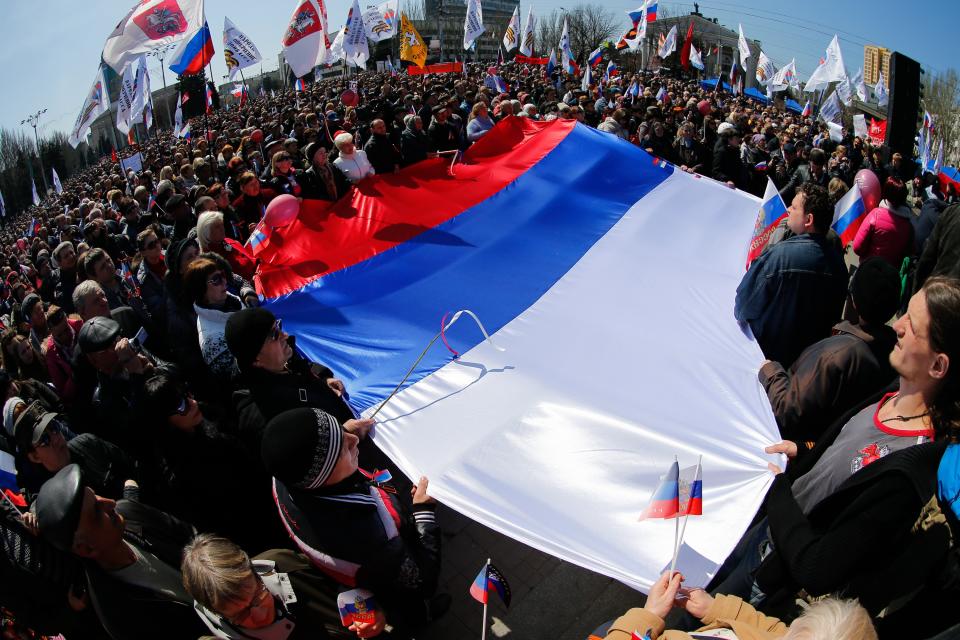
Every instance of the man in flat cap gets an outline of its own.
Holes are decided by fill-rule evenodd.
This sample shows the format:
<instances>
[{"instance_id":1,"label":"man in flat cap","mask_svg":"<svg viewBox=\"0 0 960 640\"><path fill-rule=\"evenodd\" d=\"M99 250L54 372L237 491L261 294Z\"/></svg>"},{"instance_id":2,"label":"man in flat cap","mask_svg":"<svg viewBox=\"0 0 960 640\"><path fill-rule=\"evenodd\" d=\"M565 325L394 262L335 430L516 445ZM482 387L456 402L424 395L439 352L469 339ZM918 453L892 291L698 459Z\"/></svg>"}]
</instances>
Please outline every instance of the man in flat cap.
<instances>
[{"instance_id":1,"label":"man in flat cap","mask_svg":"<svg viewBox=\"0 0 960 640\"><path fill-rule=\"evenodd\" d=\"M85 484L79 466L71 464L62 469L42 487L36 501L37 522L41 535L56 548L81 558L85 564L90 601L100 621L111 637L147 639L191 638L203 636L207 630L193 612L193 599L185 592L179 567L183 549L196 533L192 526L133 499L115 501L99 496Z\"/></svg>"}]
</instances>

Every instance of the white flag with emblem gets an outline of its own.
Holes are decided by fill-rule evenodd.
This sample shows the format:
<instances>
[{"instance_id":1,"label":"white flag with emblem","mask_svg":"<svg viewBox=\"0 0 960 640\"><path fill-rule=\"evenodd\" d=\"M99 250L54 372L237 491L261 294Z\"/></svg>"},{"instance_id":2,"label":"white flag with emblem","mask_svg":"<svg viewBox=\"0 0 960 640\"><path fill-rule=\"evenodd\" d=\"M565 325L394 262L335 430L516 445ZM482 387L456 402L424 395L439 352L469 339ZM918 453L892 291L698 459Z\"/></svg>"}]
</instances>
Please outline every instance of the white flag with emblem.
<instances>
[{"instance_id":1,"label":"white flag with emblem","mask_svg":"<svg viewBox=\"0 0 960 640\"><path fill-rule=\"evenodd\" d=\"M676 50L677 31L677 27L675 24L670 30L667 35L662 46L659 49L658 54L661 59L664 59Z\"/></svg>"},{"instance_id":2,"label":"white flag with emblem","mask_svg":"<svg viewBox=\"0 0 960 640\"><path fill-rule=\"evenodd\" d=\"M52 176L52 180L55 190L57 194L63 194L63 188L60 180L55 168L51 166Z\"/></svg>"},{"instance_id":3,"label":"white flag with emblem","mask_svg":"<svg viewBox=\"0 0 960 640\"><path fill-rule=\"evenodd\" d=\"M130 64L126 68L121 79L120 91L118 99L116 128L124 134L128 134L130 130L133 119L133 107L136 97L136 74L133 68L134 65Z\"/></svg>"},{"instance_id":4,"label":"white flag with emblem","mask_svg":"<svg viewBox=\"0 0 960 640\"><path fill-rule=\"evenodd\" d=\"M366 33L358 0L354 0L353 5L348 14L347 23L344 28L344 36L343 45L344 57L348 64L364 68L366 62L370 56Z\"/></svg>"},{"instance_id":5,"label":"white flag with emblem","mask_svg":"<svg viewBox=\"0 0 960 640\"><path fill-rule=\"evenodd\" d=\"M845 66L843 60L839 44L838 37L835 35L832 40L826 51L824 62L817 67L806 84L804 90L810 92L823 89L833 82L841 82L846 76Z\"/></svg>"},{"instance_id":6,"label":"white flag with emblem","mask_svg":"<svg viewBox=\"0 0 960 640\"><path fill-rule=\"evenodd\" d=\"M467 0L467 7L465 16L463 48L468 51L478 37L485 32L485 28L483 24L482 5L480 0Z\"/></svg>"},{"instance_id":7,"label":"white flag with emblem","mask_svg":"<svg viewBox=\"0 0 960 640\"><path fill-rule=\"evenodd\" d=\"M838 83L835 90L843 104L848 107L852 105L853 93L851 83L848 77L844 76L843 80Z\"/></svg>"},{"instance_id":8,"label":"white flag with emblem","mask_svg":"<svg viewBox=\"0 0 960 640\"><path fill-rule=\"evenodd\" d=\"M135 90L134 100L131 111L131 122L136 121L141 115L149 103L150 99L150 84L148 71L146 57L142 56L140 60L135 80L136 92Z\"/></svg>"},{"instance_id":9,"label":"white flag with emblem","mask_svg":"<svg viewBox=\"0 0 960 640\"><path fill-rule=\"evenodd\" d=\"M504 33L502 42L504 49L508 52L517 47L520 33L520 27L519 4L515 9Z\"/></svg>"},{"instance_id":10,"label":"white flag with emblem","mask_svg":"<svg viewBox=\"0 0 960 640\"><path fill-rule=\"evenodd\" d=\"M325 39L327 35L327 20L325 6L321 0L298 0L282 39L284 58L297 78L307 75L317 64L325 63L327 51Z\"/></svg>"},{"instance_id":11,"label":"white flag with emblem","mask_svg":"<svg viewBox=\"0 0 960 640\"><path fill-rule=\"evenodd\" d=\"M98 116L108 111L110 104L107 88L108 86L103 74L103 66L98 68L96 78L85 100L81 111L76 120L72 131L68 139L70 145L75 149L86 137L92 124Z\"/></svg>"},{"instance_id":12,"label":"white flag with emblem","mask_svg":"<svg viewBox=\"0 0 960 640\"><path fill-rule=\"evenodd\" d=\"M375 42L386 40L392 38L397 34L399 13L398 8L398 0L389 0L374 7L369 7L362 15L363 23L368 38Z\"/></svg>"},{"instance_id":13,"label":"white flag with emblem","mask_svg":"<svg viewBox=\"0 0 960 640\"><path fill-rule=\"evenodd\" d=\"M864 80L863 71L861 67L854 77L852 83L858 99L862 102L866 102L868 95L868 91L867 86Z\"/></svg>"},{"instance_id":14,"label":"white flag with emblem","mask_svg":"<svg viewBox=\"0 0 960 640\"><path fill-rule=\"evenodd\" d=\"M767 57L765 53L761 50L759 54L756 71L756 80L762 85L768 85L776 75L776 70L772 61Z\"/></svg>"},{"instance_id":15,"label":"white flag with emblem","mask_svg":"<svg viewBox=\"0 0 960 640\"><path fill-rule=\"evenodd\" d=\"M796 86L797 80L796 75L795 60L790 60L792 61L777 71L770 82L770 86L773 90L778 91L785 89L789 86L791 87Z\"/></svg>"},{"instance_id":16,"label":"white flag with emblem","mask_svg":"<svg viewBox=\"0 0 960 640\"><path fill-rule=\"evenodd\" d=\"M229 18L224 17L223 50L231 82L238 72L261 61L262 57L258 49L251 39L236 27Z\"/></svg>"},{"instance_id":17,"label":"white flag with emblem","mask_svg":"<svg viewBox=\"0 0 960 640\"><path fill-rule=\"evenodd\" d=\"M203 27L204 21L203 0L142 0L126 14L106 40L102 54L103 61L118 73L122 73L126 67L141 55L157 48L181 41L186 37L195 33Z\"/></svg>"},{"instance_id":18,"label":"white flag with emblem","mask_svg":"<svg viewBox=\"0 0 960 640\"><path fill-rule=\"evenodd\" d=\"M743 31L742 24L738 24L739 32L738 43L738 47L740 54L740 66L746 68L745 62L751 55L750 48Z\"/></svg>"},{"instance_id":19,"label":"white flag with emblem","mask_svg":"<svg viewBox=\"0 0 960 640\"><path fill-rule=\"evenodd\" d=\"M534 14L532 4L528 10L527 18L523 28L523 33L520 41L519 54L527 56L533 56L533 49L537 20Z\"/></svg>"},{"instance_id":20,"label":"white flag with emblem","mask_svg":"<svg viewBox=\"0 0 960 640\"><path fill-rule=\"evenodd\" d=\"M874 91L877 97L878 106L886 106L888 102L888 95L885 83L884 74L880 71L878 81L874 88Z\"/></svg>"},{"instance_id":21,"label":"white flag with emblem","mask_svg":"<svg viewBox=\"0 0 960 640\"><path fill-rule=\"evenodd\" d=\"M825 122L831 122L839 124L842 122L842 109L836 90L823 104L821 107L819 117Z\"/></svg>"}]
</instances>

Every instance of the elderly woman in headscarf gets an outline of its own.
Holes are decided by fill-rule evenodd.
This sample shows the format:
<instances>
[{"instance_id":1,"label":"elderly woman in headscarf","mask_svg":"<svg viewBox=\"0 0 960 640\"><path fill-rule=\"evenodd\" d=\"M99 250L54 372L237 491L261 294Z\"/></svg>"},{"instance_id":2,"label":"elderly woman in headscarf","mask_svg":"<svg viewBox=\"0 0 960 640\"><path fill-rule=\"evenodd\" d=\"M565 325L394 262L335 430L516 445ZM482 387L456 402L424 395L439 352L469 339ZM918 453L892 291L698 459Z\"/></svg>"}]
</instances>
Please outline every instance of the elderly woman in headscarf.
<instances>
[{"instance_id":1,"label":"elderly woman in headscarf","mask_svg":"<svg viewBox=\"0 0 960 640\"><path fill-rule=\"evenodd\" d=\"M429 148L429 142L426 134L423 130L423 123L421 117L411 114L404 117L404 122L405 128L401 136L401 143L402 165L407 166L426 159Z\"/></svg>"},{"instance_id":2,"label":"elderly woman in headscarf","mask_svg":"<svg viewBox=\"0 0 960 640\"><path fill-rule=\"evenodd\" d=\"M233 271L247 281L252 281L256 268L256 259L237 241L226 237L226 233L223 215L220 211L211 211L200 214L197 224L197 239L201 251L217 253L227 261Z\"/></svg>"},{"instance_id":3,"label":"elderly woman in headscarf","mask_svg":"<svg viewBox=\"0 0 960 640\"><path fill-rule=\"evenodd\" d=\"M304 154L310 166L300 174L300 180L303 187L303 198L308 199L315 199L331 201L336 201L350 190L350 182L340 169L329 162L325 146L319 142L313 142L306 145Z\"/></svg>"},{"instance_id":4,"label":"elderly woman in headscarf","mask_svg":"<svg viewBox=\"0 0 960 640\"><path fill-rule=\"evenodd\" d=\"M356 148L353 135L342 131L335 136L334 143L340 153L334 164L344 174L351 183L356 183L364 178L375 174L375 169L369 161L364 150Z\"/></svg>"}]
</instances>

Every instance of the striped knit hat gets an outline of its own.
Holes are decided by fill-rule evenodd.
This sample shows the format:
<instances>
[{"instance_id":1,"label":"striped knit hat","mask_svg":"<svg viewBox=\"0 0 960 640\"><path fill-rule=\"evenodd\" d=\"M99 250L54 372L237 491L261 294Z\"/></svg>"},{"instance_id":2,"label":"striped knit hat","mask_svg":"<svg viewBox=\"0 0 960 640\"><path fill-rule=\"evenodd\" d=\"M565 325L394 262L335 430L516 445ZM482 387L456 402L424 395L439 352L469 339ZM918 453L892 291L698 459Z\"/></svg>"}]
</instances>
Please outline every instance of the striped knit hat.
<instances>
[{"instance_id":1,"label":"striped knit hat","mask_svg":"<svg viewBox=\"0 0 960 640\"><path fill-rule=\"evenodd\" d=\"M331 475L339 458L343 439L343 431L336 418L326 412L312 408L298 408L280 414L271 420L266 427L261 444L261 456L268 472L289 487L311 490L321 487Z\"/></svg>"}]
</instances>

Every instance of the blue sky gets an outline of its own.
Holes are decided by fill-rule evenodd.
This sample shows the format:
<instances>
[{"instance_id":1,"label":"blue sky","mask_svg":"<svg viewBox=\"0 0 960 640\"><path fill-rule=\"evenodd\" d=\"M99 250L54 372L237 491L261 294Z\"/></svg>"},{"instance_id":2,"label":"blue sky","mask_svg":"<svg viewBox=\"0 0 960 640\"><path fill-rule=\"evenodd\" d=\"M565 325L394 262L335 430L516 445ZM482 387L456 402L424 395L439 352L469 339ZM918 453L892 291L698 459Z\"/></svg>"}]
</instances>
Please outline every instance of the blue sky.
<instances>
[{"instance_id":1,"label":"blue sky","mask_svg":"<svg viewBox=\"0 0 960 640\"><path fill-rule=\"evenodd\" d=\"M853 75L862 64L864 42L898 50L920 61L928 71L944 71L952 63L948 52L956 49L956 25L960 23L960 3L952 0L916 0L906 5L901 1L877 0L867 3L844 0L741 0L737 2L706 0L700 3L700 12L733 28L741 22L748 37L761 40L765 53L780 66L795 56L801 77L809 76L834 33L839 33L847 71ZM41 133L57 130L70 131L96 70L105 38L134 2L130 0L97 0L80 4L74 0L49 0L39 3L5 0L0 25L0 66L5 97L0 103L0 127L17 128L24 117L42 108L49 109L41 121ZM264 69L276 68L280 37L296 1L292 0L206 0L206 11L218 53L213 66L218 78L226 72L220 46L224 14L255 41L265 58ZM328 0L327 6L332 28L344 21L349 7L348 0ZM543 14L561 6L574 7L576 0L533 0L534 13ZM599 4L617 12L632 9L641 1L597 0ZM692 11L692 3L659 1L673 13ZM162 86L158 64L150 71L154 88ZM526 15L529 0L521 0L521 15ZM173 75L167 70L168 83Z\"/></svg>"}]
</instances>

